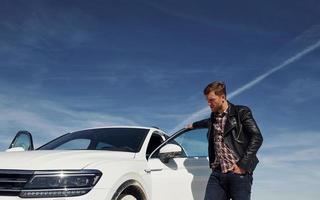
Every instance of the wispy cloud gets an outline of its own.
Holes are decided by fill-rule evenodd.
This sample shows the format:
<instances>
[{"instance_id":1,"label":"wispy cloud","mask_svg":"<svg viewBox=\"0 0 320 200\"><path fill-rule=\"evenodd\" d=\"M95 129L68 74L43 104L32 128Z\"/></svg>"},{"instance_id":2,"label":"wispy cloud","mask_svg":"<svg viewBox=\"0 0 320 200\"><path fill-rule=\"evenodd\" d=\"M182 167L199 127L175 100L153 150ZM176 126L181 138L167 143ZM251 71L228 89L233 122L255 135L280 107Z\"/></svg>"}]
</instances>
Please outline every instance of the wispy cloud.
<instances>
[{"instance_id":1,"label":"wispy cloud","mask_svg":"<svg viewBox=\"0 0 320 200\"><path fill-rule=\"evenodd\" d=\"M250 25L251 23L246 17L246 21L249 25L244 24L237 14L239 13L234 14L237 15L233 21L227 18L225 18L216 14L215 9L221 9L221 3L212 1L195 1L191 0L185 1L174 1L152 0L139 0L146 5L150 7L167 15L172 16L176 18L184 20L188 22L200 24L218 29L225 29L235 31L242 31L253 34L251 33L262 35L269 35L280 34L279 32L275 34L275 30L271 31L266 27L259 24L259 28L255 25Z\"/></svg>"},{"instance_id":2,"label":"wispy cloud","mask_svg":"<svg viewBox=\"0 0 320 200\"><path fill-rule=\"evenodd\" d=\"M155 0L150 1L146 0L143 0L141 1L153 8L161 11L169 15L174 16L179 18L188 20L192 21L209 25L214 25L214 23L210 20L200 15L201 11L202 10L198 10L199 14L198 12L195 16L194 11L192 15L191 13L187 11L183 11L184 8L188 6L184 6L184 5L186 2L179 4L180 5L176 7L180 9L174 9L176 3L168 1L170 2L170 7L168 4L167 6L165 2L153 1ZM199 8L201 7L196 6L199 4L188 5L190 6ZM188 3L190 4L193 3L189 1ZM196 9L192 10L195 11Z\"/></svg>"},{"instance_id":3,"label":"wispy cloud","mask_svg":"<svg viewBox=\"0 0 320 200\"><path fill-rule=\"evenodd\" d=\"M304 177L309 175L316 176L320 176L318 170L314 167L320 164L320 149L319 145L318 145L320 141L319 132L315 131L307 131L297 132L293 130L287 130L287 133L277 133L277 135L272 137L268 136L265 139L264 146L260 153L260 158L262 171L266 171L263 173L268 173L269 170L277 170L286 169L291 170L297 172L298 169L303 169L304 173L303 174Z\"/></svg>"},{"instance_id":4,"label":"wispy cloud","mask_svg":"<svg viewBox=\"0 0 320 200\"><path fill-rule=\"evenodd\" d=\"M309 44L311 39L312 44L300 50L292 56L288 58L284 58L286 59L280 64L271 68L270 70L255 78L246 84L244 85L232 92L228 95L228 99L231 99L239 95L260 83L262 81L282 69L297 61L316 49L320 47L320 26L315 26L308 30L297 38L300 40L308 40L308 44ZM173 131L175 131L189 123L206 115L207 115L210 110L208 107L206 107L202 109L191 114L192 115L177 126L173 128ZM297 39L293 41L296 42Z\"/></svg>"},{"instance_id":5,"label":"wispy cloud","mask_svg":"<svg viewBox=\"0 0 320 200\"><path fill-rule=\"evenodd\" d=\"M27 98L17 99L12 97L1 95L0 108L0 113L5 113L0 116L0 121L1 127L0 132L8 137L12 136L19 130L28 130L34 134L36 145L40 144L64 133L90 127L101 127L111 125L137 125L137 123L129 119L111 114L98 112L80 111L73 110L61 104L47 100L25 99ZM1 142L0 148L8 147L8 142L12 139L7 139Z\"/></svg>"},{"instance_id":6,"label":"wispy cloud","mask_svg":"<svg viewBox=\"0 0 320 200\"><path fill-rule=\"evenodd\" d=\"M271 150L277 148L303 147L308 146L308 147L313 146L318 146L318 145L320 141L320 133L317 131L309 131L305 130L302 132L298 132L293 130L287 129L283 130L281 130L277 132L277 136L275 137L269 137L265 140L263 148L265 150Z\"/></svg>"},{"instance_id":7,"label":"wispy cloud","mask_svg":"<svg viewBox=\"0 0 320 200\"><path fill-rule=\"evenodd\" d=\"M286 86L284 86L278 89L282 95L281 96L273 94L272 97L277 100L283 98L287 99L289 97L295 97L290 100L291 101L297 104L306 103L315 99L320 99L320 93L318 92L314 92L317 91L320 87L320 80L316 78L318 77L312 78L314 77L310 77L306 78L300 78L292 81Z\"/></svg>"},{"instance_id":8,"label":"wispy cloud","mask_svg":"<svg viewBox=\"0 0 320 200\"><path fill-rule=\"evenodd\" d=\"M320 151L319 144L320 140L319 131L309 130L305 130L300 132L290 129L286 129L278 132L276 135L266 135L265 138L263 147L259 153L260 162L254 175L255 181L254 179L253 196L257 199L261 199L265 200L270 199L279 199L277 198L297 200L302 197L313 200L317 199L318 193L316 188L320 188L320 184L318 180L320 177L319 167L320 163Z\"/></svg>"}]
</instances>

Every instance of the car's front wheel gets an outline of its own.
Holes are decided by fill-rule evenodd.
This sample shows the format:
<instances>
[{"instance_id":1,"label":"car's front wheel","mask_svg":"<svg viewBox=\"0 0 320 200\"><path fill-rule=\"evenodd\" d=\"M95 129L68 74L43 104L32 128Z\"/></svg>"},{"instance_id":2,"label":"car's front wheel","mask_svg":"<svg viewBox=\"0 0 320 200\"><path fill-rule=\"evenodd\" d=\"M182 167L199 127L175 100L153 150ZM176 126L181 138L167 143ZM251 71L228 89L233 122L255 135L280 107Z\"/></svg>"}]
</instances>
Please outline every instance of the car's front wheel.
<instances>
[{"instance_id":1,"label":"car's front wheel","mask_svg":"<svg viewBox=\"0 0 320 200\"><path fill-rule=\"evenodd\" d=\"M123 194L125 195L121 195L119 198L119 200L137 200L137 198L135 196L127 194Z\"/></svg>"}]
</instances>

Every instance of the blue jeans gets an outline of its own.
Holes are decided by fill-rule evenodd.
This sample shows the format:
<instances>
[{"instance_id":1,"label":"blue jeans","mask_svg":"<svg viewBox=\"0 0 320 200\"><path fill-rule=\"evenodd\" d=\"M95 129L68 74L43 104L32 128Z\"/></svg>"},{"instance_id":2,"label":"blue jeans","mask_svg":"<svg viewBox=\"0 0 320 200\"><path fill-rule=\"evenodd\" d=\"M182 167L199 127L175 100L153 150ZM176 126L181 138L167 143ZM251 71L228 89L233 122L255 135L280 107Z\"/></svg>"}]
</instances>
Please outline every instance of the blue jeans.
<instances>
[{"instance_id":1,"label":"blue jeans","mask_svg":"<svg viewBox=\"0 0 320 200\"><path fill-rule=\"evenodd\" d=\"M230 198L233 200L250 200L251 193L252 179L253 181L252 175L247 173L243 175L232 173L234 172L223 173L214 170L210 176L210 177L207 184L205 196L205 200L230 200Z\"/></svg>"}]
</instances>

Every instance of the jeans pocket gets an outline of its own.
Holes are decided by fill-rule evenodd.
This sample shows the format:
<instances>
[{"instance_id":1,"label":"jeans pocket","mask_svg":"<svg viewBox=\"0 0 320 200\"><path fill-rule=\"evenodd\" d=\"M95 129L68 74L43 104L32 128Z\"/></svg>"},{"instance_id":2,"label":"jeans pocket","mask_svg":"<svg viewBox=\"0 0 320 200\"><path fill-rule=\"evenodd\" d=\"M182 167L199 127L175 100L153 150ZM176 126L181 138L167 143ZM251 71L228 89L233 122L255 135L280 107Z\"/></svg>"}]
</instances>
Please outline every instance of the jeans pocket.
<instances>
[{"instance_id":1,"label":"jeans pocket","mask_svg":"<svg viewBox=\"0 0 320 200\"><path fill-rule=\"evenodd\" d=\"M236 176L241 177L239 178L244 178L247 174L248 173L242 174L236 173L234 172L230 172Z\"/></svg>"},{"instance_id":2,"label":"jeans pocket","mask_svg":"<svg viewBox=\"0 0 320 200\"><path fill-rule=\"evenodd\" d=\"M250 185L251 187L253 183L253 178L252 174L247 174L247 178Z\"/></svg>"}]
</instances>

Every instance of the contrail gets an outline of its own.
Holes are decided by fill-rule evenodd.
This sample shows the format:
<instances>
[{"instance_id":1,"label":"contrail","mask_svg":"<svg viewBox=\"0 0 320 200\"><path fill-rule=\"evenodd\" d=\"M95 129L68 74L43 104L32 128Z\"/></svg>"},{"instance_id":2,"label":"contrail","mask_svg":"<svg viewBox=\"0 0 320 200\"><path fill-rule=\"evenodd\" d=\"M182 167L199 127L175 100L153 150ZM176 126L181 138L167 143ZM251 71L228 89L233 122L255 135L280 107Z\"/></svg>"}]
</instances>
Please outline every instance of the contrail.
<instances>
[{"instance_id":1,"label":"contrail","mask_svg":"<svg viewBox=\"0 0 320 200\"><path fill-rule=\"evenodd\" d=\"M278 71L296 61L300 59L307 54L316 49L319 47L320 47L320 41L319 39L316 43L308 47L302 51L298 53L292 57L288 59L281 64L277 66L263 74L259 76L253 80L241 87L236 90L229 95L229 99L234 97L249 89L260 82L274 73Z\"/></svg>"},{"instance_id":2,"label":"contrail","mask_svg":"<svg viewBox=\"0 0 320 200\"><path fill-rule=\"evenodd\" d=\"M239 95L245 91L251 88L276 72L295 62L314 50L320 47L320 40L317 40L316 42L301 51L297 53L293 56L289 58L279 65L276 66L272 68L272 69L257 77L251 81L239 88L228 95L228 99L230 99ZM199 118L204 116L210 112L209 106L204 108L194 113L189 117L185 120L176 126L171 132L172 133L183 127L187 124L199 119Z\"/></svg>"}]
</instances>

